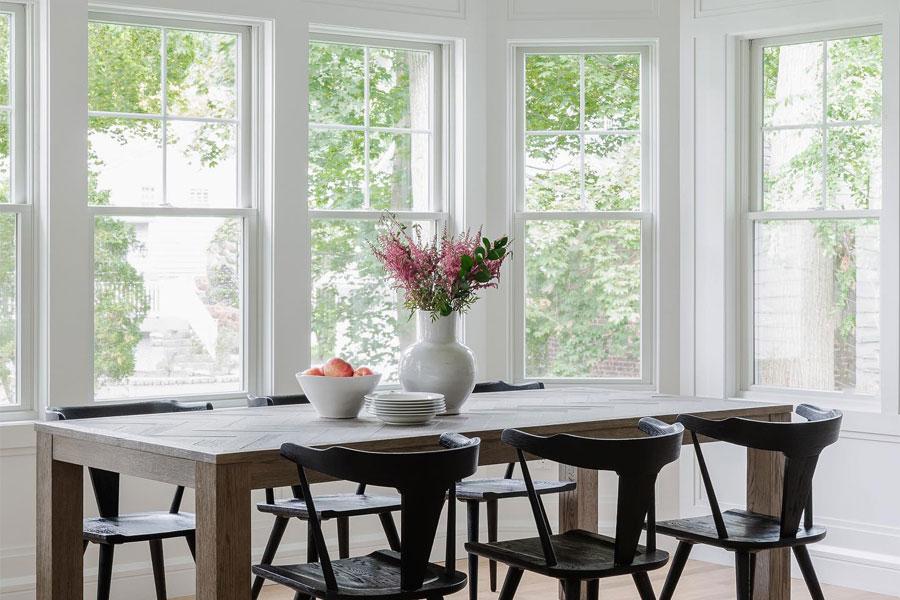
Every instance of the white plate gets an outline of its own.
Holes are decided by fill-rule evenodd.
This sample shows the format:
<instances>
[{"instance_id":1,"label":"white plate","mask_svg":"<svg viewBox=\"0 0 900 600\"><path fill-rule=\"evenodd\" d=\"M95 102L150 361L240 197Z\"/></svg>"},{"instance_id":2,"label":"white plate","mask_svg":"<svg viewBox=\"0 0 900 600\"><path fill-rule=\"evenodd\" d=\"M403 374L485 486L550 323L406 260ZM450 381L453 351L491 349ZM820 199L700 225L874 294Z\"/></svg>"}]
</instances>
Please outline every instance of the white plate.
<instances>
[{"instance_id":1,"label":"white plate","mask_svg":"<svg viewBox=\"0 0 900 600\"><path fill-rule=\"evenodd\" d=\"M445 403L441 402L441 403L414 406L400 405L387 405L379 403L366 405L371 408L374 407L395 410L412 410L435 409L445 406Z\"/></svg>"},{"instance_id":2,"label":"white plate","mask_svg":"<svg viewBox=\"0 0 900 600\"><path fill-rule=\"evenodd\" d=\"M393 408L399 408L403 409L410 408L428 408L446 405L444 401L437 401L419 404L405 403L390 403L379 401L375 402L370 402L365 405L370 406L375 406Z\"/></svg>"},{"instance_id":3,"label":"white plate","mask_svg":"<svg viewBox=\"0 0 900 600\"><path fill-rule=\"evenodd\" d=\"M370 393L366 395L366 400L369 401L383 400L400 402L416 402L429 401L444 400L443 394L397 391L380 392Z\"/></svg>"},{"instance_id":4,"label":"white plate","mask_svg":"<svg viewBox=\"0 0 900 600\"><path fill-rule=\"evenodd\" d=\"M394 425L408 425L423 424L427 423L433 419L435 415L430 415L409 417L411 416L389 416L387 415L377 417L387 424Z\"/></svg>"},{"instance_id":5,"label":"white plate","mask_svg":"<svg viewBox=\"0 0 900 600\"><path fill-rule=\"evenodd\" d=\"M418 407L394 407L378 405L371 405L367 407L370 412L375 411L382 411L398 413L420 413L432 411L435 412L443 412L447 406L443 403L437 405Z\"/></svg>"},{"instance_id":6,"label":"white plate","mask_svg":"<svg viewBox=\"0 0 900 600\"><path fill-rule=\"evenodd\" d=\"M377 410L372 412L377 416L388 415L399 417L413 417L425 415L435 415L441 411L433 410L407 411L385 410Z\"/></svg>"}]
</instances>

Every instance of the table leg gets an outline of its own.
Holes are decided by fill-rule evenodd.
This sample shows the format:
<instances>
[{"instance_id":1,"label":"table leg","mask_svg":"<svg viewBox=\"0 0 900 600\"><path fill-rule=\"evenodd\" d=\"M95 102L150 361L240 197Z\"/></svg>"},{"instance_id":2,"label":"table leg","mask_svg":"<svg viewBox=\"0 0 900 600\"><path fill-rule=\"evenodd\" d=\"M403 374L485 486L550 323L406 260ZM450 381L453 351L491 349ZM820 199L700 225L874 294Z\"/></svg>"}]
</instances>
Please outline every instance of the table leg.
<instances>
[{"instance_id":1,"label":"table leg","mask_svg":"<svg viewBox=\"0 0 900 600\"><path fill-rule=\"evenodd\" d=\"M37 561L36 600L79 600L83 598L83 547L82 538L83 492L83 466L52 460L53 436L40 431L37 435L37 486L36 493L37 537L36 554Z\"/></svg>"},{"instance_id":2,"label":"table leg","mask_svg":"<svg viewBox=\"0 0 900 600\"><path fill-rule=\"evenodd\" d=\"M597 533L599 512L598 499L598 471L579 468L560 464L559 469L559 480L569 480L578 482L575 490L562 493L559 500L559 533L575 529L579 529ZM586 587L583 583L581 587L580 597L584 600L588 598ZM563 591L561 587L559 597L563 599Z\"/></svg>"},{"instance_id":3,"label":"table leg","mask_svg":"<svg viewBox=\"0 0 900 600\"><path fill-rule=\"evenodd\" d=\"M197 600L249 600L251 587L250 577L251 555L250 523L251 511L249 474L246 466L238 464L219 464L198 462L196 468L196 596Z\"/></svg>"},{"instance_id":4,"label":"table leg","mask_svg":"<svg viewBox=\"0 0 900 600\"><path fill-rule=\"evenodd\" d=\"M784 457L779 453L748 449L747 460L747 510L779 517L781 510L784 464ZM754 600L790 600L790 552L788 548L778 550L758 552L754 577ZM791 417L789 413L770 415L770 421L789 421Z\"/></svg>"}]
</instances>

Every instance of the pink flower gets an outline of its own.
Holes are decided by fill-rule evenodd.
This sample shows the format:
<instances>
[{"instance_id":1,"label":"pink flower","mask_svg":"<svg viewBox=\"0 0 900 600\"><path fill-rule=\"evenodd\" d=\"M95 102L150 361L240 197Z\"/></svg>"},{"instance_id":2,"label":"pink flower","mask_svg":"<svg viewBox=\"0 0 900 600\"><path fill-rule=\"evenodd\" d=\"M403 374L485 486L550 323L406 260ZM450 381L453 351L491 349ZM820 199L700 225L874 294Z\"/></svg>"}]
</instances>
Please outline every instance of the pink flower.
<instances>
[{"instance_id":1,"label":"pink flower","mask_svg":"<svg viewBox=\"0 0 900 600\"><path fill-rule=\"evenodd\" d=\"M506 249L508 241L507 237L482 245L481 230L474 236L469 232L453 236L445 226L440 236L436 235L429 241L423 241L421 227L404 225L393 214L382 219L382 231L370 246L375 257L380 261L393 282L394 287L403 292L407 309L429 311L434 316L447 315L454 311L465 312L477 299L477 290L498 286L502 265L509 253Z\"/></svg>"}]
</instances>

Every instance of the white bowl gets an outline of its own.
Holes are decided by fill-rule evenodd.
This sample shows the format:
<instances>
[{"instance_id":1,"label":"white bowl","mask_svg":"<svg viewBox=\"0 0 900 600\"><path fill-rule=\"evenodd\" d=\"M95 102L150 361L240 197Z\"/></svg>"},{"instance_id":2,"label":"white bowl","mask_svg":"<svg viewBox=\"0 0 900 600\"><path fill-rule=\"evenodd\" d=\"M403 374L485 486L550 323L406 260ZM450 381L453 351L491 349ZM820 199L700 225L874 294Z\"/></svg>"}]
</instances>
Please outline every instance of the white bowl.
<instances>
[{"instance_id":1,"label":"white bowl","mask_svg":"<svg viewBox=\"0 0 900 600\"><path fill-rule=\"evenodd\" d=\"M357 417L364 404L366 395L373 391L380 381L381 375L377 374L351 377L336 377L305 375L297 372L296 377L304 393L321 418L344 419Z\"/></svg>"}]
</instances>

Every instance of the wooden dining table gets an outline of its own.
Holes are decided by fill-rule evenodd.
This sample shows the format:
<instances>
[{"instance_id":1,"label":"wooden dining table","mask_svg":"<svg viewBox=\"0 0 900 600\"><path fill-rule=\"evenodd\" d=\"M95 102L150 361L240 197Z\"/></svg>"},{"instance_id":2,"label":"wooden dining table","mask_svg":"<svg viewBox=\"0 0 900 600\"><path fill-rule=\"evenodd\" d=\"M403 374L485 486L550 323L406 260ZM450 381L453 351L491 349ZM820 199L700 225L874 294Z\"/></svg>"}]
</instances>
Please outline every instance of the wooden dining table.
<instances>
[{"instance_id":1,"label":"wooden dining table","mask_svg":"<svg viewBox=\"0 0 900 600\"><path fill-rule=\"evenodd\" d=\"M319 448L337 445L373 451L417 451L435 447L438 434L449 430L481 438L480 465L491 465L515 461L514 452L499 440L505 428L523 428L538 434L568 433L596 437L636 437L638 420L648 415L670 422L683 412L717 418L737 416L770 421L790 421L792 405L746 401L708 399L637 392L568 388L479 394L471 397L459 416L442 416L425 425L391 426L363 413L358 419L328 420L319 418L311 405L262 407L37 423L37 600L77 600L83 597L82 519L83 515L83 467L93 467L195 489L196 535L196 596L198 600L246 600L250 597L251 531L251 490L295 484L298 476L295 465L280 457L279 448L285 441ZM560 477L577 481L576 489L561 496L559 508L559 530L598 530L598 473L560 464ZM749 510L777 516L780 510L783 462L779 454L749 449L747 460L747 503ZM757 562L755 599L782 600L790 597L790 563L787 549L761 553Z\"/></svg>"}]
</instances>

